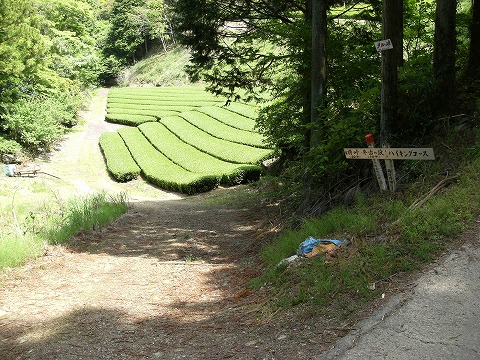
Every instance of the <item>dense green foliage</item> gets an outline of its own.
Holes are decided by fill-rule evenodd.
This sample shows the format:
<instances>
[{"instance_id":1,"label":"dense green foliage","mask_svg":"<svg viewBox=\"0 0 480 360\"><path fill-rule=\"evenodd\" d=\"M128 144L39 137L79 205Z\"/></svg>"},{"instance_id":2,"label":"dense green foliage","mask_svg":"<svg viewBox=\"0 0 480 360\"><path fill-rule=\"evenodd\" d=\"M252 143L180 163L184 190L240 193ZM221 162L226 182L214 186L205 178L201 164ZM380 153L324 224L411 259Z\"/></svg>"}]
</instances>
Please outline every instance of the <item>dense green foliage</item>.
<instances>
[{"instance_id":1,"label":"dense green foliage","mask_svg":"<svg viewBox=\"0 0 480 360\"><path fill-rule=\"evenodd\" d=\"M106 159L107 168L110 173L117 181L126 182L137 178L140 174L140 169L133 159L124 142L118 133L111 133L107 132L102 134L101 134L99 143Z\"/></svg>"},{"instance_id":2,"label":"dense green foliage","mask_svg":"<svg viewBox=\"0 0 480 360\"><path fill-rule=\"evenodd\" d=\"M36 97L31 99L22 99L10 106L8 111L4 115L2 130L6 131L9 137L33 153L40 151L50 150L59 137L63 134L65 129L73 126L77 124L77 117L76 113L80 105L77 98L62 94L43 98Z\"/></svg>"},{"instance_id":3,"label":"dense green foliage","mask_svg":"<svg viewBox=\"0 0 480 360\"><path fill-rule=\"evenodd\" d=\"M118 76L123 66L133 64L148 53L149 46L154 44L156 40L161 42L165 48L169 38L169 24L167 20L169 15L169 10L167 4L162 0L143 0L139 1L127 0L117 0L113 2L111 9L106 12L109 23L108 31L102 47L103 52L109 68L104 74L105 80L111 80Z\"/></svg>"},{"instance_id":4,"label":"dense green foliage","mask_svg":"<svg viewBox=\"0 0 480 360\"><path fill-rule=\"evenodd\" d=\"M261 102L260 116L257 122L258 129L266 136L270 144L280 150L284 160L285 176L291 179L292 188L329 190L331 184L346 179L356 180L366 173L361 163L346 161L343 155L343 148L364 146L364 136L368 133L379 134L381 113L381 60L373 44L381 38L381 2L369 1L359 4L348 1L329 2L327 52L328 56L327 89L320 118L313 122L310 114L311 72L316 65L311 63L311 42L312 22L309 1L295 1L273 5L269 2L253 1L212 2L207 0L177 0L176 5L177 21L182 43L192 51L192 63L188 70L193 79L202 79L212 91L234 98L254 98ZM392 145L405 146L420 146L424 136L434 132L438 124L437 107L435 95L436 85L432 67L435 12L435 1L404 1L403 62L398 70L398 108L392 128ZM457 62L459 71L456 77L460 79L467 60L470 2L463 0L457 10ZM453 107L459 113L469 108L472 112L472 100ZM312 145L311 135L317 133L318 142Z\"/></svg>"},{"instance_id":5,"label":"dense green foliage","mask_svg":"<svg viewBox=\"0 0 480 360\"><path fill-rule=\"evenodd\" d=\"M2 30L0 37L0 133L5 138L17 141L29 152L37 152L39 148L47 151L63 133L65 128L73 127L77 122L76 115L83 97L83 90L99 83L99 74L103 71L100 53L97 47L97 39L99 24L96 17L97 8L89 1L57 0L41 0L34 2L23 0L16 1L4 0L0 7L0 26Z\"/></svg>"}]
</instances>

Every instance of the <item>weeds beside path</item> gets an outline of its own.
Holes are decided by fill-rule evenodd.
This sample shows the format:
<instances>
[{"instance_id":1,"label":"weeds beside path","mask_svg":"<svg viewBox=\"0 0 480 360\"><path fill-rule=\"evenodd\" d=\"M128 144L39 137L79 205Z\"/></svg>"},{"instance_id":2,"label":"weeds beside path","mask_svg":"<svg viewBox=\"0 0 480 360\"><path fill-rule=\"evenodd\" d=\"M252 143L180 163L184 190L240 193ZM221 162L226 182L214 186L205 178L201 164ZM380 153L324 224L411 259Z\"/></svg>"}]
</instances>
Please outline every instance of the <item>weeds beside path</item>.
<instances>
[{"instance_id":1,"label":"weeds beside path","mask_svg":"<svg viewBox=\"0 0 480 360\"><path fill-rule=\"evenodd\" d=\"M86 121L82 129L69 135L63 145L42 167L48 172L60 174L61 180L41 178L65 197L98 190L127 191L135 201L130 212L102 230L77 234L68 247L49 246L44 256L22 267L2 273L0 288L0 358L5 359L221 359L273 358L277 359L312 358L336 338L336 332L331 330L331 339L322 339L328 332L328 321L310 318L306 312L298 322L287 314L279 318L257 318L258 305L262 300L262 290L251 294L247 289L247 281L258 274L256 254L260 247L260 234L274 222L275 208L239 206L235 192L243 192L244 188L228 189L186 198L151 187L140 179L130 184L115 184L106 173L98 145L99 132L111 129L102 119L106 93L103 89L93 100L91 109L84 114Z\"/></svg>"}]
</instances>

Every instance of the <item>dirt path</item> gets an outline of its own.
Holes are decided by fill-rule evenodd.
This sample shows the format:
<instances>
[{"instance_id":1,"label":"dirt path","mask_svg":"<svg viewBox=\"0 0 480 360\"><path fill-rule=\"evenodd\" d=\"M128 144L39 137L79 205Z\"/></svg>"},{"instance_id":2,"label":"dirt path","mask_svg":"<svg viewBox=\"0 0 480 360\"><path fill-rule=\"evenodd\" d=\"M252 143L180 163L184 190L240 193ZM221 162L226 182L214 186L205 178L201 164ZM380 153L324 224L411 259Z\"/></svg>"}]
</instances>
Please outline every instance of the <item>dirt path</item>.
<instances>
[{"instance_id":1,"label":"dirt path","mask_svg":"<svg viewBox=\"0 0 480 360\"><path fill-rule=\"evenodd\" d=\"M257 272L256 252L259 248L259 237L276 214L273 208L242 208L218 199L231 190L218 190L212 193L187 198L152 187L141 180L125 185L113 182L105 171L98 144L99 133L112 130L116 127L102 122L106 91L102 91L92 100L92 107L84 115L87 122L83 129L70 135L60 150L53 154L45 168L49 173L61 172L62 180L48 180L63 193L78 194L105 189L111 192L127 191L135 201L130 212L106 228L93 234L79 234L71 247L48 247L46 256L3 275L0 286L0 359L263 359L308 359L319 353L335 340L334 333L328 341L327 320L314 319L268 318L257 317L258 303L262 301L262 292L249 293L245 285Z\"/></svg>"}]
</instances>

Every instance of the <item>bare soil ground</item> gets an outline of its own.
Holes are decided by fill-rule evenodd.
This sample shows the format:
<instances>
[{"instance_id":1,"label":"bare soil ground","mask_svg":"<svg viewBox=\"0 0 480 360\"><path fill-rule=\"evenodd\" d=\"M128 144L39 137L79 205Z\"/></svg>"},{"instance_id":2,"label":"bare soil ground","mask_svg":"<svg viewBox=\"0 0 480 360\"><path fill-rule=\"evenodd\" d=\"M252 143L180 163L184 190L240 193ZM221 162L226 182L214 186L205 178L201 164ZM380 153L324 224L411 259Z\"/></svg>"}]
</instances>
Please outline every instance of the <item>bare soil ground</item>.
<instances>
[{"instance_id":1,"label":"bare soil ground","mask_svg":"<svg viewBox=\"0 0 480 360\"><path fill-rule=\"evenodd\" d=\"M266 316L259 311L267 299L267 292L247 290L248 281L259 274L258 253L265 236L276 222L278 209L264 205L239 206L232 193L246 191L245 188L220 189L208 194L186 197L152 187L140 179L128 184L117 184L111 180L105 170L97 139L102 131L114 131L117 126L102 121L107 90L102 90L93 100L90 109L83 114L86 122L80 131L73 132L42 166L44 170L61 176L61 180L46 177L45 181L66 197L105 189L110 192L127 191L133 201L131 210L106 228L92 232L78 234L69 246L48 246L44 257L0 275L0 359L298 359L310 359L326 350L346 329L329 318L314 316L300 306L292 312Z\"/></svg>"}]
</instances>

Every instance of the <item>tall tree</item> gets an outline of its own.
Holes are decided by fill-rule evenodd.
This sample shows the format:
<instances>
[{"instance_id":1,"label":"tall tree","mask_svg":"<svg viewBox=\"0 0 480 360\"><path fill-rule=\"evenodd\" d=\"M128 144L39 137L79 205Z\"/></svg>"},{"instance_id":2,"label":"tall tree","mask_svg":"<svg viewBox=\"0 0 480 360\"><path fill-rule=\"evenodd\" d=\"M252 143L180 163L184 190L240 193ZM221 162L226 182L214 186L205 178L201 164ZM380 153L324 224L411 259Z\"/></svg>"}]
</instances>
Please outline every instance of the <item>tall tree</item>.
<instances>
[{"instance_id":1,"label":"tall tree","mask_svg":"<svg viewBox=\"0 0 480 360\"><path fill-rule=\"evenodd\" d=\"M381 142L388 143L397 120L398 112L398 99L397 88L398 76L397 67L401 64L403 51L403 0L384 0L382 11L382 37L384 40L389 39L393 45L393 49L382 51L382 92L381 90L382 99L380 127Z\"/></svg>"},{"instance_id":2,"label":"tall tree","mask_svg":"<svg viewBox=\"0 0 480 360\"><path fill-rule=\"evenodd\" d=\"M470 46L468 67L467 74L471 80L480 80L480 0L472 0L472 18L470 30Z\"/></svg>"},{"instance_id":3,"label":"tall tree","mask_svg":"<svg viewBox=\"0 0 480 360\"><path fill-rule=\"evenodd\" d=\"M48 49L45 38L41 34L39 28L40 24L32 6L30 1L22 0L0 0L0 113L5 104L14 100L19 94L19 88L24 84L33 80L40 70L45 67L45 56Z\"/></svg>"},{"instance_id":4,"label":"tall tree","mask_svg":"<svg viewBox=\"0 0 480 360\"><path fill-rule=\"evenodd\" d=\"M104 44L104 52L106 56L115 56L121 63L128 64L132 64L141 56L145 39L142 32L138 30L139 26L136 22L136 18L132 16L137 6L144 5L146 1L126 0L115 0L112 7L110 15L110 22L111 26Z\"/></svg>"},{"instance_id":5,"label":"tall tree","mask_svg":"<svg viewBox=\"0 0 480 360\"><path fill-rule=\"evenodd\" d=\"M220 2L205 0L177 0L175 4L177 31L181 36L179 40L191 50L191 65L188 69L191 78L204 80L211 91L233 98L255 99L263 101L266 94L271 101L261 116L258 125L273 143L282 148L299 148L308 147L309 139L311 100L310 94L311 88L311 10L309 6L310 1L300 0L281 2L270 0L231 0Z\"/></svg>"},{"instance_id":6,"label":"tall tree","mask_svg":"<svg viewBox=\"0 0 480 360\"><path fill-rule=\"evenodd\" d=\"M433 64L434 70L434 77L437 84L436 91L437 109L439 114L448 114L453 110L456 96L455 76L456 44L456 34L455 30L456 22L456 0L437 0L436 6L435 29L434 52L434 60Z\"/></svg>"},{"instance_id":7,"label":"tall tree","mask_svg":"<svg viewBox=\"0 0 480 360\"><path fill-rule=\"evenodd\" d=\"M310 137L310 146L313 147L319 144L320 141L322 122L320 114L325 102L327 87L327 0L312 0L312 41L311 84L311 115L312 131Z\"/></svg>"}]
</instances>

